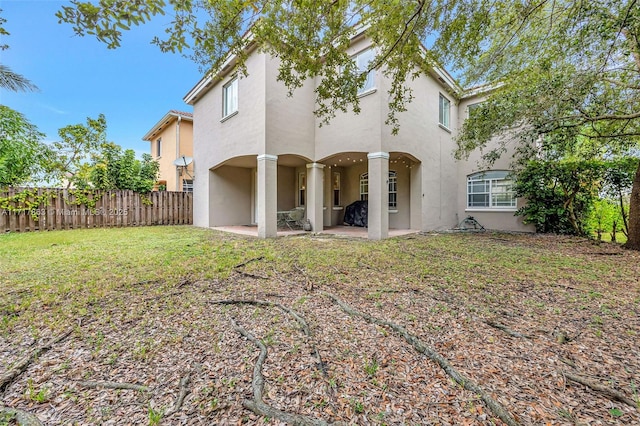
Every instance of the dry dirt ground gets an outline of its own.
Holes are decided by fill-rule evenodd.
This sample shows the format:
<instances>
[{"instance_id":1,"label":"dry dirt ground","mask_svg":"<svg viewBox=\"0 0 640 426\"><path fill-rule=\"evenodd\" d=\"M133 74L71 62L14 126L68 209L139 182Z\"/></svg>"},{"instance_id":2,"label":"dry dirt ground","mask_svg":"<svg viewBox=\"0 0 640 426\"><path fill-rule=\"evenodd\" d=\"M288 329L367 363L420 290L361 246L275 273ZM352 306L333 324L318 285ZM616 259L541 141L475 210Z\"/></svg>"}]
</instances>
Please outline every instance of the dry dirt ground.
<instances>
[{"instance_id":1,"label":"dry dirt ground","mask_svg":"<svg viewBox=\"0 0 640 426\"><path fill-rule=\"evenodd\" d=\"M216 258L228 246L241 252L250 244L267 244L264 255L259 248L247 251L241 261L210 275L190 270L190 261L183 262L184 276L178 279L136 281L134 268L130 285L118 285L67 309L65 299L50 303L43 296L28 303L29 288L7 289L2 298L3 327L0 334L0 377L8 375L24 356L28 364L0 392L0 405L34 414L45 425L89 424L238 425L285 424L275 415L258 415L244 404L255 397L254 367L259 360L260 346L246 336L254 336L267 350L261 372L264 379L263 403L280 411L323 421L359 425L504 425L478 393L464 388L427 354L421 353L394 329L345 312L331 296L372 317L392 322L448 361L455 370L500 404L518 425L640 425L640 255L609 244L598 245L585 239L484 233L469 235L414 235L378 243L319 237L282 238L270 243L256 243L250 239L209 234L207 243L217 247L208 267L215 270ZM20 316L43 316L66 309L56 323L20 322ZM16 416L5 414L0 424L16 424ZM76 300L76 290L66 292L68 300Z\"/></svg>"}]
</instances>

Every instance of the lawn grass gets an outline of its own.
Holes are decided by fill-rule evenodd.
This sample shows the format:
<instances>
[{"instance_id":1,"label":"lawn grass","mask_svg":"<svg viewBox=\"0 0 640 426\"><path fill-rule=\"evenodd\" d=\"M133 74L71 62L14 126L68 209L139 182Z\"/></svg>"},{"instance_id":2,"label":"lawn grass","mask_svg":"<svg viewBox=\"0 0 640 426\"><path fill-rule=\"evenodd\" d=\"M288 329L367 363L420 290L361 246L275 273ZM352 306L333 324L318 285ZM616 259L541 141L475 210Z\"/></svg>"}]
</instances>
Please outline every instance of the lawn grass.
<instances>
[{"instance_id":1,"label":"lawn grass","mask_svg":"<svg viewBox=\"0 0 640 426\"><path fill-rule=\"evenodd\" d=\"M616 242L622 244L626 243L627 239L626 235L622 232L617 232L616 235ZM611 242L612 238L611 236L611 232L603 232L601 235L602 241L607 242ZM593 233L593 238L597 238L597 233Z\"/></svg>"},{"instance_id":2,"label":"lawn grass","mask_svg":"<svg viewBox=\"0 0 640 426\"><path fill-rule=\"evenodd\" d=\"M374 424L414 421L408 413L430 405L409 392L414 385L420 397L430 398L422 380L400 379L400 365L417 361L397 341L387 356L384 347L373 349L363 342L377 342L389 334L341 316L317 290L328 291L373 314L398 322L433 344L472 376L492 384L492 392L507 394L511 409L528 423L562 422L567 410L576 421L609 419L607 409L595 415L589 407L602 405L574 389L569 392L554 388L556 382L544 379L567 367L557 360L569 358L589 373L614 375L626 371L619 379L628 389L640 380L640 361L632 356L638 349L640 298L640 259L637 253L621 250L618 245L568 237L490 233L414 235L377 241L305 235L263 240L185 226L79 230L0 235L0 373L38 341L73 327L73 340L56 355L54 379L38 380L35 368L0 403L9 404L18 393L36 395L46 385L54 404L64 404L64 392L73 392L76 413L84 423L131 420L120 405L93 409L98 394L69 390L70 377L116 374L144 377L159 390L141 405L139 416L169 405L172 397L166 375L197 367L193 378L192 421L221 424L242 419L247 413L236 400L245 392L255 349L235 337L227 322L232 314L261 336L273 353L274 373L279 386L301 389L301 376L285 373L305 352L295 340L299 329L268 309L212 308L211 299L271 299L300 311L312 325L341 393L329 403L309 394L305 407L343 420L359 416ZM377 409L395 380L405 383L392 393L401 405L405 392L409 402L402 415L383 414ZM511 340L482 324L490 319L536 336L535 345ZM455 404L440 413L456 424L467 417ZM557 344L554 335L559 330L567 333L576 343ZM613 420L629 423L640 419L627 410ZM502 368L514 377L507 385L494 377ZM543 394L553 395L534 410L528 402ZM74 369L75 353L84 353L83 367ZM223 369L202 370L202 365L221 366L233 363ZM134 399L121 405L135 408Z\"/></svg>"},{"instance_id":3,"label":"lawn grass","mask_svg":"<svg viewBox=\"0 0 640 426\"><path fill-rule=\"evenodd\" d=\"M0 304L0 312L24 311L33 312L32 306L46 309L47 315L40 318L47 328L87 313L86 306L115 292L131 291L159 294L171 288L185 276L193 280L223 279L232 273L234 266L248 259L262 257L277 270L297 268L306 270L317 286L339 281L345 284L360 285L357 277L340 273L352 270L376 271L369 275L366 288L373 292L383 289L397 290L411 283L427 284L433 288L451 288L467 297L487 298L489 294L500 293L500 284L525 281L544 286L547 282L578 283L583 289L601 288L604 280L632 277L614 258L603 257L586 263L580 253L559 254L543 244L521 244L517 238L501 235L480 239L473 235L443 234L411 239L391 239L380 242L362 240L293 238L261 240L183 226L176 227L115 228L0 235L0 290L8 294ZM33 317L21 315L21 321L38 321ZM501 296L507 303L510 296L506 293ZM474 294L483 289L491 290L484 294Z\"/></svg>"}]
</instances>

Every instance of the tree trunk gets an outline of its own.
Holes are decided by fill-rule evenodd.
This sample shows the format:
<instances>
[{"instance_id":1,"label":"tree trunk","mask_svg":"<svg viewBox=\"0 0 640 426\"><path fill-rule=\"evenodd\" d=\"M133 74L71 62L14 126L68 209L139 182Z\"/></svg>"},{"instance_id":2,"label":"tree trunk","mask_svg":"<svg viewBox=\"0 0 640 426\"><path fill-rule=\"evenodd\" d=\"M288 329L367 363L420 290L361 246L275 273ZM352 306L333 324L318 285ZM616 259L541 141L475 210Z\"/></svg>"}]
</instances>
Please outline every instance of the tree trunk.
<instances>
[{"instance_id":1,"label":"tree trunk","mask_svg":"<svg viewBox=\"0 0 640 426\"><path fill-rule=\"evenodd\" d=\"M634 179L630 198L630 202L628 224L628 238L627 242L623 247L634 250L640 250L640 162L639 164Z\"/></svg>"},{"instance_id":2,"label":"tree trunk","mask_svg":"<svg viewBox=\"0 0 640 426\"><path fill-rule=\"evenodd\" d=\"M628 217L627 213L625 209L623 195L621 190L618 190L619 200L620 210L623 223L622 233L626 236L624 237L628 237L629 229L628 221Z\"/></svg>"}]
</instances>

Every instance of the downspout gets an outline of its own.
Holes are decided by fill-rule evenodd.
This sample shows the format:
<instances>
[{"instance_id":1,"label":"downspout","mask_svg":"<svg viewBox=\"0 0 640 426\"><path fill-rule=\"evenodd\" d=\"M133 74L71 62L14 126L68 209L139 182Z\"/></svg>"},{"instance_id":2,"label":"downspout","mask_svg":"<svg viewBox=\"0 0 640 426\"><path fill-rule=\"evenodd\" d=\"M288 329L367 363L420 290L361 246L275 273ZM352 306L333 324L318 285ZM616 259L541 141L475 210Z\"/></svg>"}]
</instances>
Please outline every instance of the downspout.
<instances>
[{"instance_id":1,"label":"downspout","mask_svg":"<svg viewBox=\"0 0 640 426\"><path fill-rule=\"evenodd\" d=\"M177 116L176 133L176 158L177 160L180 156L180 130L181 116L179 115ZM176 191L178 191L182 190L181 186L180 177L180 168L176 166Z\"/></svg>"}]
</instances>

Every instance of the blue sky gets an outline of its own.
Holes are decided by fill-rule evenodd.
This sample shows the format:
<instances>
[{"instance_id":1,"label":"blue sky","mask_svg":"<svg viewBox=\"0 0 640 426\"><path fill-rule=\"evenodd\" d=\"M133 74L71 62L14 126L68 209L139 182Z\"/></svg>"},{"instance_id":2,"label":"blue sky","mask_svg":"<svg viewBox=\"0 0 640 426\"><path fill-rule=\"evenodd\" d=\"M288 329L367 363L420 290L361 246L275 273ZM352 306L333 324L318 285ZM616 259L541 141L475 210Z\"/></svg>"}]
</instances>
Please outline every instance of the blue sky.
<instances>
[{"instance_id":1,"label":"blue sky","mask_svg":"<svg viewBox=\"0 0 640 426\"><path fill-rule=\"evenodd\" d=\"M192 108L183 102L183 96L202 78L196 64L178 54L162 53L157 46L149 44L154 35L164 36L164 29L172 19L170 15L158 16L145 26L135 27L124 35L119 49L110 49L90 36L80 37L75 35L70 24L58 24L55 12L68 2L53 0L0 0L1 16L6 20L4 27L11 34L1 39L0 44L8 44L10 49L0 52L0 62L27 78L39 87L40 91L15 93L0 89L0 103L22 113L46 135L45 141L58 140L57 129L71 124L86 123L86 117L96 118L102 112L107 118L107 139L139 153L149 152L149 144L141 139L170 109L191 112Z\"/></svg>"}]
</instances>

